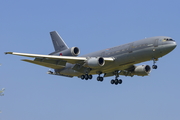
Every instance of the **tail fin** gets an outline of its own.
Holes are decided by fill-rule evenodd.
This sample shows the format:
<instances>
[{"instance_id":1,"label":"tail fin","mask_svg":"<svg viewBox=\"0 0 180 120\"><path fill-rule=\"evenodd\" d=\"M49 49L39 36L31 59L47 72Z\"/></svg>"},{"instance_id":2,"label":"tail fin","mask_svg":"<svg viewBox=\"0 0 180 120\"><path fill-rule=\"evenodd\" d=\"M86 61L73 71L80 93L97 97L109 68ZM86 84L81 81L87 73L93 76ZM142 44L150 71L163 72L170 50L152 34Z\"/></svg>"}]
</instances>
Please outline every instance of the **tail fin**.
<instances>
[{"instance_id":1,"label":"tail fin","mask_svg":"<svg viewBox=\"0 0 180 120\"><path fill-rule=\"evenodd\" d=\"M66 44L61 37L56 31L52 31L51 33L50 31L50 35L54 46L55 51L61 51L69 48Z\"/></svg>"}]
</instances>

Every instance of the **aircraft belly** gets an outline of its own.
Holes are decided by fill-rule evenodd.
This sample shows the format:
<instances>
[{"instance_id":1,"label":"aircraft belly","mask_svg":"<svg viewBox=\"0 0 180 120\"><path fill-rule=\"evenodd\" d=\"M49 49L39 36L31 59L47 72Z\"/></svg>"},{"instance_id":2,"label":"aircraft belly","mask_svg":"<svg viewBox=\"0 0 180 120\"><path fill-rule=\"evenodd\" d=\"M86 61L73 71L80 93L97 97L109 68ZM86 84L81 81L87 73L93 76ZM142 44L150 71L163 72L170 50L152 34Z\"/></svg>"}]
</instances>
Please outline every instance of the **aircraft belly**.
<instances>
[{"instance_id":1,"label":"aircraft belly","mask_svg":"<svg viewBox=\"0 0 180 120\"><path fill-rule=\"evenodd\" d=\"M71 69L65 69L63 70L62 70L58 73L60 74L70 76L79 76L83 74L75 70Z\"/></svg>"}]
</instances>

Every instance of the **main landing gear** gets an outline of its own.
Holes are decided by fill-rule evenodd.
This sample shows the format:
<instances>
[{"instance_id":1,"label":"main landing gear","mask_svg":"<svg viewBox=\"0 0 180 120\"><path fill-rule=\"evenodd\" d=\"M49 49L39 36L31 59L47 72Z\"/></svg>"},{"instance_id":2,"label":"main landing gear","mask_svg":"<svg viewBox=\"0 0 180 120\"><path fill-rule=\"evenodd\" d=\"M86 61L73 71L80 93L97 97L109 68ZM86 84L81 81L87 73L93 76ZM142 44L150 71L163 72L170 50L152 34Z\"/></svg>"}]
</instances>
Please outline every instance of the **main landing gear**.
<instances>
[{"instance_id":1,"label":"main landing gear","mask_svg":"<svg viewBox=\"0 0 180 120\"><path fill-rule=\"evenodd\" d=\"M92 79L94 77L92 75L84 74L86 75L81 75L81 79L83 80L86 79L84 80Z\"/></svg>"},{"instance_id":2,"label":"main landing gear","mask_svg":"<svg viewBox=\"0 0 180 120\"><path fill-rule=\"evenodd\" d=\"M115 71L115 80L113 79L111 80L111 84L116 84L114 85L122 84L122 80L117 78L119 77L119 71Z\"/></svg>"},{"instance_id":3,"label":"main landing gear","mask_svg":"<svg viewBox=\"0 0 180 120\"><path fill-rule=\"evenodd\" d=\"M97 76L97 81L98 81L102 82L104 79L104 78L100 76L100 73L98 77Z\"/></svg>"},{"instance_id":4,"label":"main landing gear","mask_svg":"<svg viewBox=\"0 0 180 120\"><path fill-rule=\"evenodd\" d=\"M116 84L114 85L122 84L122 80L120 78L119 80L117 79L113 80L112 78L111 83L112 84Z\"/></svg>"},{"instance_id":5,"label":"main landing gear","mask_svg":"<svg viewBox=\"0 0 180 120\"><path fill-rule=\"evenodd\" d=\"M119 77L119 71L115 71L114 73L115 77L116 78L111 80L111 84L116 84L114 85L122 84L122 80L117 78ZM91 79L94 77L92 75L86 74L85 75L81 75L80 77L83 81L85 79L86 80ZM103 73L99 73L98 78L97 76L97 81L98 81L102 82L104 79L104 77L99 76Z\"/></svg>"},{"instance_id":6,"label":"main landing gear","mask_svg":"<svg viewBox=\"0 0 180 120\"><path fill-rule=\"evenodd\" d=\"M158 59L153 58L153 63L152 67L153 69L157 69L157 65L155 65L155 64L157 60Z\"/></svg>"}]
</instances>

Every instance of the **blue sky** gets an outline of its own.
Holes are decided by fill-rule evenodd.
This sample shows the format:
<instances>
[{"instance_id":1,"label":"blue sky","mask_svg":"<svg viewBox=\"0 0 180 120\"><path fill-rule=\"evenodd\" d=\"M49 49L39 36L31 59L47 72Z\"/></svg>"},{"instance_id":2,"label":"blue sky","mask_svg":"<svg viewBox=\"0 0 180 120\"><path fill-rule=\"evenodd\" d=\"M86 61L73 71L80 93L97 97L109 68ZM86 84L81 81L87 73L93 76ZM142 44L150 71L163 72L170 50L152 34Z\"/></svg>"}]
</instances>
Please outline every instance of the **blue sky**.
<instances>
[{"instance_id":1,"label":"blue sky","mask_svg":"<svg viewBox=\"0 0 180 120\"><path fill-rule=\"evenodd\" d=\"M9 51L31 53L48 54L54 51L49 32L54 30L58 31L69 47L78 46L81 51L81 55L103 49L145 38L146 37L159 36L163 35L172 37L178 44L180 39L180 9L178 0L120 0L93 0L89 1L81 0L73 0L69 1L61 0L53 0L49 1L45 0L33 0L29 1L19 0L14 1L1 1L0 10L1 21L0 38L1 42L0 49L0 62L3 66L0 66L0 88L6 87L5 96L0 97L0 120L41 120L39 119L47 120L51 119L73 120L71 119L84 120L100 119L107 120L117 120L121 119L130 120L160 120L180 120L180 96L179 63L180 59L179 54L179 47L159 60L157 64L158 70L152 70L150 76L144 77L125 77L121 76L124 84L116 86L110 84L110 80L115 77L105 78L104 82L97 82L95 75L93 80L86 81L76 78L69 78L50 75L46 74L48 68L43 67L20 61L23 57L8 55L4 55L4 52ZM141 63L144 64L152 65L152 61Z\"/></svg>"}]
</instances>

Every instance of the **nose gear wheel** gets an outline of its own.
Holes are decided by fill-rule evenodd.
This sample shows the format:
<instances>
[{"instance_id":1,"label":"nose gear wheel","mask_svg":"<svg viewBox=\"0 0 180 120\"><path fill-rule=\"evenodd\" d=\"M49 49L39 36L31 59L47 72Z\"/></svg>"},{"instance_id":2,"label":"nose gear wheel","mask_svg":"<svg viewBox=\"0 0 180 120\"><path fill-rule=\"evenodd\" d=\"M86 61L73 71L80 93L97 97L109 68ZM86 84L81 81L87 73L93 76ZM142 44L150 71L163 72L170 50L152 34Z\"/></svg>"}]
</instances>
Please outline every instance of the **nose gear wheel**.
<instances>
[{"instance_id":1,"label":"nose gear wheel","mask_svg":"<svg viewBox=\"0 0 180 120\"><path fill-rule=\"evenodd\" d=\"M156 58L153 58L153 63L152 67L153 69L157 69L157 65L155 65L155 64L157 60Z\"/></svg>"}]
</instances>

